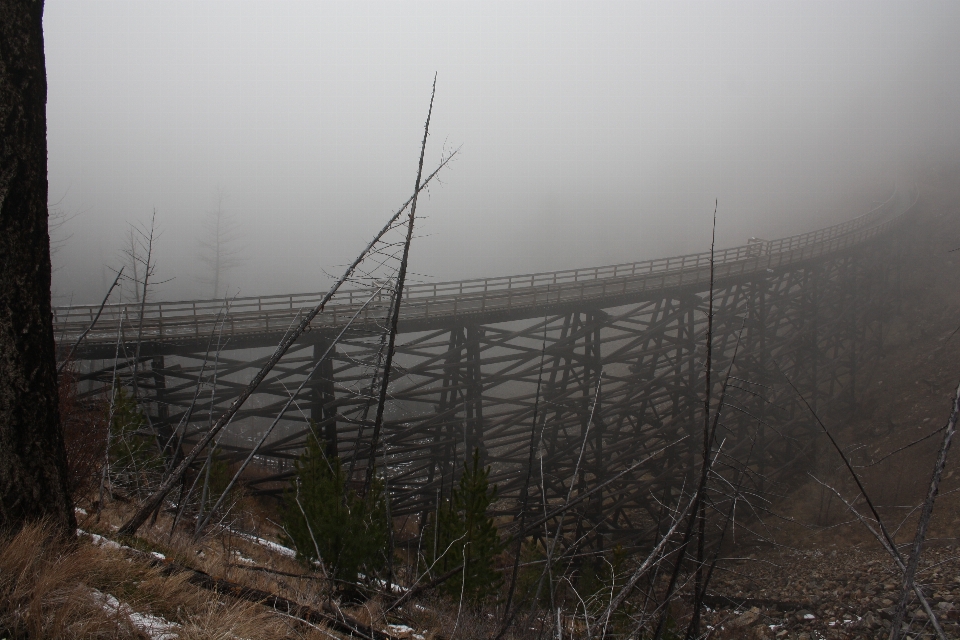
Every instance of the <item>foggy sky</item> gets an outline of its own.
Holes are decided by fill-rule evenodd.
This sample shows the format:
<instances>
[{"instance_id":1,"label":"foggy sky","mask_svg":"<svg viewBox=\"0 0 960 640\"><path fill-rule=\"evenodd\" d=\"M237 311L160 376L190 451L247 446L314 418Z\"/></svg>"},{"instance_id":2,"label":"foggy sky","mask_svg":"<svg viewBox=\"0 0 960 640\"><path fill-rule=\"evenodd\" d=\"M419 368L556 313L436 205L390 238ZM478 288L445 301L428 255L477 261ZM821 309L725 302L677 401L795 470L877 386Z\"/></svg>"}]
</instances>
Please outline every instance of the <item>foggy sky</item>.
<instances>
[{"instance_id":1,"label":"foggy sky","mask_svg":"<svg viewBox=\"0 0 960 640\"><path fill-rule=\"evenodd\" d=\"M224 193L224 207L237 221L247 259L226 278L239 295L326 290L328 272L351 259L412 190L433 73L439 74L425 170L432 169L444 148L462 147L461 156L422 203L410 269L434 281L625 262L707 249L715 198L719 200L718 244L730 247L753 235L770 238L808 230L864 212L896 176L907 180L928 163L955 156L960 144L960 3L800 2L719 3L561 2L270 2L46 0L44 20L48 89L50 203L71 217L56 234L65 241L55 255L54 304L98 302L120 264L126 225L146 221L155 208L160 231L156 298L206 297L197 257L202 218Z\"/></svg>"}]
</instances>

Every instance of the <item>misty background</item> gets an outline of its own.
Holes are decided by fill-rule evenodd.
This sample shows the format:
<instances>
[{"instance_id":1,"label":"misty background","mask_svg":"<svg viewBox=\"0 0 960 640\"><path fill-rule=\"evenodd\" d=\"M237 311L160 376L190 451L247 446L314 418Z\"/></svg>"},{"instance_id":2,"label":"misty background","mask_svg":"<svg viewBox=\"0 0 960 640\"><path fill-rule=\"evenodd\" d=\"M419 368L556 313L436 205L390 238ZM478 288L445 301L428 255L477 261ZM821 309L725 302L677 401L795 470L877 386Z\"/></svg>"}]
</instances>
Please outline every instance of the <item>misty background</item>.
<instances>
[{"instance_id":1,"label":"misty background","mask_svg":"<svg viewBox=\"0 0 960 640\"><path fill-rule=\"evenodd\" d=\"M44 20L47 71L50 204L67 218L54 232L54 305L99 302L122 263L129 224L147 224L155 208L158 230L154 299L211 297L203 254L204 222L219 206L229 220L242 258L222 276L231 296L326 290L330 273L353 258L412 191L433 74L439 75L425 169L430 172L444 151L463 146L457 160L418 207L418 235L410 255L414 281L437 281L620 263L708 249L714 200L718 198L718 246L742 244L749 235L775 239L863 214L897 179L909 180L928 163L954 156L960 145L960 7L959 3L857 3L343 2L90 1L46 0Z\"/></svg>"}]
</instances>

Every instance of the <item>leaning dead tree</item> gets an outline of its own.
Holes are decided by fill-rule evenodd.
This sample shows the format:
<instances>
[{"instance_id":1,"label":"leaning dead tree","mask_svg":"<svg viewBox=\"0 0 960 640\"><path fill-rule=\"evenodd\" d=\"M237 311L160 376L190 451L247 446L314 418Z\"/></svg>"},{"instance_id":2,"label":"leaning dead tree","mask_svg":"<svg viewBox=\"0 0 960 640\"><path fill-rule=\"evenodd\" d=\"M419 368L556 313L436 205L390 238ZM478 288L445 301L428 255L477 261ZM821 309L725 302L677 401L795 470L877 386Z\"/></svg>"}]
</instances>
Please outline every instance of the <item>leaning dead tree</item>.
<instances>
[{"instance_id":1,"label":"leaning dead tree","mask_svg":"<svg viewBox=\"0 0 960 640\"><path fill-rule=\"evenodd\" d=\"M391 311L389 336L382 373L381 385L373 433L371 439L367 470L362 493L365 495L373 479L375 468L377 447L382 426L392 364L395 348L400 311L412 237L423 166L436 85L436 75L435 75L428 114L425 125L420 157L418 167L413 198L408 219L407 232L394 294L393 307Z\"/></svg>"},{"instance_id":2,"label":"leaning dead tree","mask_svg":"<svg viewBox=\"0 0 960 640\"><path fill-rule=\"evenodd\" d=\"M443 157L438 167L419 186L414 193L374 237L313 309L306 313L294 329L287 334L267 361L239 396L185 456L178 466L164 478L159 487L145 500L139 506L134 515L123 524L118 533L122 535L133 535L144 523L149 516L160 507L164 499L173 487L182 480L184 474L200 453L206 449L217 435L231 420L283 356L304 332L346 281L351 278L358 267L384 235L392 228L400 217L437 175L452 159L459 150L455 150Z\"/></svg>"}]
</instances>

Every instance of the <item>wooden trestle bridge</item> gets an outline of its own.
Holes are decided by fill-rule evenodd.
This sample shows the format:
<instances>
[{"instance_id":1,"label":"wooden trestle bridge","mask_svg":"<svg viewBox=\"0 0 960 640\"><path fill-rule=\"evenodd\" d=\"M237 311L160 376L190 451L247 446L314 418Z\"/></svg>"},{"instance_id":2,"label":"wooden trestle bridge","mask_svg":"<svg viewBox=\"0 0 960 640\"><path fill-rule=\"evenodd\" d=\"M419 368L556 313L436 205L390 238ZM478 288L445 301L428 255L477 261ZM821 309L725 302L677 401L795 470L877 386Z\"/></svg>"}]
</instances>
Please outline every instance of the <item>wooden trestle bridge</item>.
<instances>
[{"instance_id":1,"label":"wooden trestle bridge","mask_svg":"<svg viewBox=\"0 0 960 640\"><path fill-rule=\"evenodd\" d=\"M516 513L530 458L531 429L538 429L528 507L534 511L578 495L625 470L630 470L583 500L566 526L609 540L648 534L661 499L677 489L698 465L703 419L703 381L710 256L709 252L605 267L410 286L404 295L386 419L377 462L385 471L395 516L430 510L459 474L465 457L478 446L500 493L503 514ZM713 368L718 390L740 335L740 345L718 439L725 439L720 462L747 458L756 482L772 479L811 454L813 419L784 380L785 375L818 411L850 409L857 399L857 371L882 348L884 322L895 305L897 227L916 202L916 192L900 189L875 210L842 224L774 241L754 241L715 254ZM154 427L167 436L182 428L188 445L234 400L300 316L319 301L321 293L150 304L140 304L109 305L75 356L85 392L92 395L109 388L116 366L127 381L135 374ZM347 322L363 308L266 442L245 480L248 492L282 493L308 433L308 420L315 421L328 446L358 478L366 465L376 401L371 382L390 296L386 289L365 306L370 290L341 291L272 372L227 429L218 447L229 458L242 459ZM70 345L90 324L99 307L75 306L55 308L55 329L62 345ZM533 424L538 382L542 377L537 424Z\"/></svg>"}]
</instances>

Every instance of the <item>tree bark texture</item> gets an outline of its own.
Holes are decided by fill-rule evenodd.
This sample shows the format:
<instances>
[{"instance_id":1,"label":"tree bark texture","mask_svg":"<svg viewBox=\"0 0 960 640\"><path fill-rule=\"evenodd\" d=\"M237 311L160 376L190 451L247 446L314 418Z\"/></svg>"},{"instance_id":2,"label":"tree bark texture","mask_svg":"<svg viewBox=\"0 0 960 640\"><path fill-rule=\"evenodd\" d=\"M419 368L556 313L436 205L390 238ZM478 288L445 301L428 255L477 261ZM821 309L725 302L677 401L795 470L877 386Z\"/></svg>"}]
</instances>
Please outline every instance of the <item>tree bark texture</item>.
<instances>
[{"instance_id":1,"label":"tree bark texture","mask_svg":"<svg viewBox=\"0 0 960 640\"><path fill-rule=\"evenodd\" d=\"M51 307L51 274L47 206L46 82L42 26L43 0L0 0L0 530L18 529L24 522L47 517L66 534L75 530L75 520L66 482L66 457L59 416L55 354Z\"/></svg>"}]
</instances>

